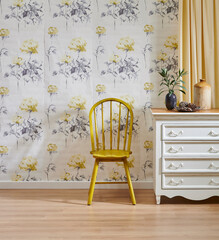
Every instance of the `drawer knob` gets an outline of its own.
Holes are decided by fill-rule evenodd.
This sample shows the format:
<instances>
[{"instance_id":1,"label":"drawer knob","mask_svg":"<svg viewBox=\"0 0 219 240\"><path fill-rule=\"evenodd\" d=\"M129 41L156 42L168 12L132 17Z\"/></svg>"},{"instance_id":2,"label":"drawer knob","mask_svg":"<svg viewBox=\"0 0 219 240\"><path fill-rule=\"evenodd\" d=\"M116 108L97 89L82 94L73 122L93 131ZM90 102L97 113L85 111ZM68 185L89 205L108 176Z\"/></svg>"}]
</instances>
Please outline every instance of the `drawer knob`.
<instances>
[{"instance_id":1,"label":"drawer knob","mask_svg":"<svg viewBox=\"0 0 219 240\"><path fill-rule=\"evenodd\" d=\"M215 149L213 148L215 147L211 147L211 149L210 147L208 151L211 153L219 153L219 150Z\"/></svg>"},{"instance_id":2,"label":"drawer knob","mask_svg":"<svg viewBox=\"0 0 219 240\"><path fill-rule=\"evenodd\" d=\"M177 166L173 164L175 163L169 163L171 164L167 167L170 169L174 169L175 170L183 167L184 165L185 164L181 163Z\"/></svg>"},{"instance_id":3,"label":"drawer knob","mask_svg":"<svg viewBox=\"0 0 219 240\"><path fill-rule=\"evenodd\" d=\"M183 131L182 130L177 133L175 133L172 129L168 134L168 136L172 137L176 137L183 134Z\"/></svg>"},{"instance_id":4,"label":"drawer knob","mask_svg":"<svg viewBox=\"0 0 219 240\"><path fill-rule=\"evenodd\" d=\"M168 150L169 153L177 153L181 151L183 151L183 147L181 145L181 148L180 146L178 150L172 147L171 146Z\"/></svg>"},{"instance_id":5,"label":"drawer knob","mask_svg":"<svg viewBox=\"0 0 219 240\"><path fill-rule=\"evenodd\" d=\"M209 184L217 186L219 186L219 182L217 182L213 179L211 179L209 183Z\"/></svg>"},{"instance_id":6,"label":"drawer knob","mask_svg":"<svg viewBox=\"0 0 219 240\"><path fill-rule=\"evenodd\" d=\"M219 133L216 133L212 130L211 130L208 135L213 136L211 137L215 137L219 136Z\"/></svg>"},{"instance_id":7,"label":"drawer knob","mask_svg":"<svg viewBox=\"0 0 219 240\"><path fill-rule=\"evenodd\" d=\"M208 168L218 170L219 168L219 167L218 167L212 162L209 166Z\"/></svg>"},{"instance_id":8,"label":"drawer knob","mask_svg":"<svg viewBox=\"0 0 219 240\"><path fill-rule=\"evenodd\" d=\"M180 179L178 182L176 181L172 178L169 182L168 185L172 185L176 186L182 184L184 182L183 179Z\"/></svg>"}]
</instances>

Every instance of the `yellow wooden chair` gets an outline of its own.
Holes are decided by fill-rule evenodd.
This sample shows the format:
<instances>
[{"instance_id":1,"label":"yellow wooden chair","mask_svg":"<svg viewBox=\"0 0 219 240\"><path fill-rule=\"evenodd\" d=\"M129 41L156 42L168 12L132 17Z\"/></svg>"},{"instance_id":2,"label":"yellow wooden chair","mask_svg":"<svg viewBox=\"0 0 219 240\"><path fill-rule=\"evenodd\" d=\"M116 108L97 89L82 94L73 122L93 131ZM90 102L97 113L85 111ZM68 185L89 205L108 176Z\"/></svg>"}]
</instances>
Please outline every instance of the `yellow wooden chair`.
<instances>
[{"instance_id":1,"label":"yellow wooden chair","mask_svg":"<svg viewBox=\"0 0 219 240\"><path fill-rule=\"evenodd\" d=\"M90 185L88 200L88 204L89 206L92 202L95 184L99 184L110 183L108 184L128 183L130 195L133 204L135 205L136 203L135 197L130 175L127 159L132 152L130 150L132 134L133 118L133 112L129 104L119 99L113 98L108 98L100 101L93 105L90 111L89 115L90 127L91 141L92 149L91 153L95 159L94 167ZM96 182L96 178L98 169L99 162L123 162L127 178L127 182ZM110 132L109 130L110 138L110 145L109 149L106 149L105 139L104 120L104 107L107 102L110 107L109 114L110 112ZM116 149L113 149L113 119L112 102L116 102L119 112L117 138L117 145ZM126 114L124 138L122 149L120 149L120 145L121 135L120 137L121 111L122 109L126 109ZM102 138L102 147L100 148L99 136L98 135L97 116L97 111L101 111L101 116L102 128L101 132ZM101 108L97 106L101 106Z\"/></svg>"}]
</instances>

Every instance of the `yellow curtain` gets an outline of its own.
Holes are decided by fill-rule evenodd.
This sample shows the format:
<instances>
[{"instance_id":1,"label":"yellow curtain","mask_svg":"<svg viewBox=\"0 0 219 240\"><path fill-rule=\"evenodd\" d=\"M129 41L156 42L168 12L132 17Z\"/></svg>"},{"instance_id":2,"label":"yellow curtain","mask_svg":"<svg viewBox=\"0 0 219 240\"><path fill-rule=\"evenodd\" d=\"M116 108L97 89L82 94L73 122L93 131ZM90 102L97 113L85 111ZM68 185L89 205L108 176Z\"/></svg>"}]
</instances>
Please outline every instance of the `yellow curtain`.
<instances>
[{"instance_id":1,"label":"yellow curtain","mask_svg":"<svg viewBox=\"0 0 219 240\"><path fill-rule=\"evenodd\" d=\"M179 67L184 69L189 73L184 78L185 84L187 91L186 95L181 94L181 100L193 102L193 91L195 83L199 82L199 79L205 79L212 86L212 106L218 108L219 108L219 0L179 0L179 47Z\"/></svg>"}]
</instances>

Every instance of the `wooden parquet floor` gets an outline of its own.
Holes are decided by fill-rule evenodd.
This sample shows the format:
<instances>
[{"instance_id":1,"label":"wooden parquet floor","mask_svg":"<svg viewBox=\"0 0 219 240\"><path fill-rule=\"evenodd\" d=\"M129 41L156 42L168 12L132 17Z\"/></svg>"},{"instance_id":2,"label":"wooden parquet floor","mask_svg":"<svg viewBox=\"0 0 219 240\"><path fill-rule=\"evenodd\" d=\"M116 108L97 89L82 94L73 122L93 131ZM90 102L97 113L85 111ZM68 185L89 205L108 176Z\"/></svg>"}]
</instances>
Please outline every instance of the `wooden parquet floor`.
<instances>
[{"instance_id":1,"label":"wooden parquet floor","mask_svg":"<svg viewBox=\"0 0 219 240\"><path fill-rule=\"evenodd\" d=\"M93 202L91 206L86 206L88 190L47 190L0 190L0 239L31 240L58 240L67 239L100 240L98 239L118 240L122 239L127 240L149 239L184 240L192 239L203 240L219 240L219 197L214 197L204 201L193 202L179 197L171 199L163 197L161 205L156 205L154 195L152 190L135 190L137 205L133 206L130 201L128 190L95 190Z\"/></svg>"}]
</instances>

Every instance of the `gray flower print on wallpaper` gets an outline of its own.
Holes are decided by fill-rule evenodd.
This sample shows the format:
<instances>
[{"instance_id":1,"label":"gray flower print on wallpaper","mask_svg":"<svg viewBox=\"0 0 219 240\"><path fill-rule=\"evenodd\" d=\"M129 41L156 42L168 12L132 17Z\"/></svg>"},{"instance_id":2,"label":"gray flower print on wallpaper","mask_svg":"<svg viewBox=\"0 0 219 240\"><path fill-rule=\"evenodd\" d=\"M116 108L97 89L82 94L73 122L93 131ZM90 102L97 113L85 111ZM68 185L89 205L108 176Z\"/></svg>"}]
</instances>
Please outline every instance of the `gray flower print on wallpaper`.
<instances>
[{"instance_id":1,"label":"gray flower print on wallpaper","mask_svg":"<svg viewBox=\"0 0 219 240\"><path fill-rule=\"evenodd\" d=\"M58 11L53 14L53 18L61 17L65 19L65 23L66 29L67 31L69 22L70 21L73 23L82 22L80 23L88 22L90 21L91 9L91 2L88 0L61 0L59 4L57 5Z\"/></svg>"},{"instance_id":2,"label":"gray flower print on wallpaper","mask_svg":"<svg viewBox=\"0 0 219 240\"><path fill-rule=\"evenodd\" d=\"M42 22L43 12L43 4L40 4L39 1L33 0L26 1L20 0L14 0L12 5L9 6L9 13L5 15L5 19L13 19L17 21L18 31L20 30L20 23L24 23L28 25L31 24L39 24Z\"/></svg>"},{"instance_id":3,"label":"gray flower print on wallpaper","mask_svg":"<svg viewBox=\"0 0 219 240\"><path fill-rule=\"evenodd\" d=\"M132 22L137 21L139 12L139 1L129 0L109 0L107 4L105 4L106 10L107 11L102 12L101 17L109 17L113 19L114 27L114 31L116 28L116 24L118 20L122 22Z\"/></svg>"}]
</instances>

